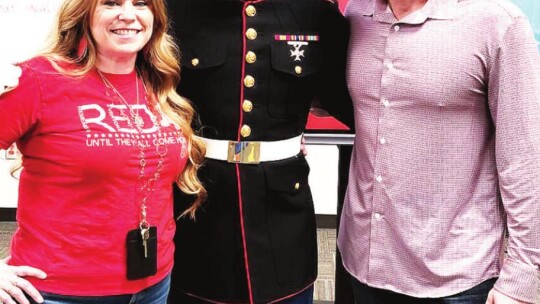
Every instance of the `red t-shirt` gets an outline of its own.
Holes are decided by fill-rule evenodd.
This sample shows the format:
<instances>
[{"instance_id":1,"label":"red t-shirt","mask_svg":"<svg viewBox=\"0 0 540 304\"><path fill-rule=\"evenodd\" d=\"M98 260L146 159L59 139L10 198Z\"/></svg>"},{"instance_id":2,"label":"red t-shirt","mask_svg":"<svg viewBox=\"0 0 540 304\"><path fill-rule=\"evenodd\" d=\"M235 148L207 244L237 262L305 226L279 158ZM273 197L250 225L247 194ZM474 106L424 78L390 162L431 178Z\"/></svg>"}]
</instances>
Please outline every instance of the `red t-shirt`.
<instances>
[{"instance_id":1,"label":"red t-shirt","mask_svg":"<svg viewBox=\"0 0 540 304\"><path fill-rule=\"evenodd\" d=\"M167 119L148 110L144 86L139 82L139 106L136 101L135 72L125 75L104 74L145 122L141 131L137 131L125 118L130 115L121 102L106 94L106 86L95 70L82 77L70 77L58 73L46 59L32 59L20 67L24 70L18 88L0 97L0 148L6 149L15 141L24 157L20 180L17 219L19 226L13 237L11 245L11 264L32 266L44 270L49 276L44 280L28 278L41 291L67 295L93 296L135 293L162 280L170 271L173 265L173 238L175 226L172 210L172 184L185 167L187 156L187 141L180 131ZM136 141L143 142L146 163L144 181L154 174L160 158L156 150L156 142L167 146L163 169L147 202L149 224L158 228L158 271L156 275L143 279L131 281L126 280L126 238L128 231L139 227L141 195L139 177L141 170L140 149Z\"/></svg>"}]
</instances>

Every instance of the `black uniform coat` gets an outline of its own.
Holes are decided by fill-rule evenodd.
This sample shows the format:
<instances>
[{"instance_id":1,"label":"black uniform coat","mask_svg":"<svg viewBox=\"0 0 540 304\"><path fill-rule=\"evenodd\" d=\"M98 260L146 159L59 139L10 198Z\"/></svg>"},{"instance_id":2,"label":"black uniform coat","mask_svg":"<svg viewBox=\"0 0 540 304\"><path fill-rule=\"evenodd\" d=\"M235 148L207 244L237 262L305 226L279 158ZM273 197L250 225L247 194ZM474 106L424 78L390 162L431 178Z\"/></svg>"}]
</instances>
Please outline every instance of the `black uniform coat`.
<instances>
[{"instance_id":1,"label":"black uniform coat","mask_svg":"<svg viewBox=\"0 0 540 304\"><path fill-rule=\"evenodd\" d=\"M182 55L182 76L179 93L192 101L201 118L202 136L215 139L258 141L272 141L286 139L300 135L304 130L311 102L315 99L333 114L353 112L345 83L345 66L348 30L348 25L335 3L329 0L266 0L252 1L230 0L175 0L167 2L173 23L172 28L179 43ZM187 303L179 298L182 293L221 303L269 303L301 292L315 281L317 274L316 229L312 197L308 184L309 167L303 155L299 154L288 159L252 165L230 163L208 159L199 174L210 196L197 213L196 222L184 217L177 224L175 266L172 278L170 303ZM176 193L175 205L185 209L187 202L186 197ZM254 81L249 83L249 75Z\"/></svg>"}]
</instances>

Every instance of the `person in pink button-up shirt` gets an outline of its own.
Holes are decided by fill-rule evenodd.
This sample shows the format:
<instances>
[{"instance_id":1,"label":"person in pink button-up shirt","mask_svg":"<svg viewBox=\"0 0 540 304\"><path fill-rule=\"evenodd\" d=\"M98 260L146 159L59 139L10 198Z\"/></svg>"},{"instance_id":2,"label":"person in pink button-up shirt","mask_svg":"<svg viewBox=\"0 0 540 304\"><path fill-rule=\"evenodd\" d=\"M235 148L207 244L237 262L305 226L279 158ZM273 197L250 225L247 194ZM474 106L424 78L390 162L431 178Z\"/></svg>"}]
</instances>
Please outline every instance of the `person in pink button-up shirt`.
<instances>
[{"instance_id":1,"label":"person in pink button-up shirt","mask_svg":"<svg viewBox=\"0 0 540 304\"><path fill-rule=\"evenodd\" d=\"M355 105L356 139L352 157L349 184L344 206L338 239L344 266L353 277L353 288L357 304L383 303L398 304L466 303L471 304L540 303L540 57L529 21L518 8L506 0L350 0L345 13L351 24L348 65L348 85Z\"/></svg>"}]
</instances>

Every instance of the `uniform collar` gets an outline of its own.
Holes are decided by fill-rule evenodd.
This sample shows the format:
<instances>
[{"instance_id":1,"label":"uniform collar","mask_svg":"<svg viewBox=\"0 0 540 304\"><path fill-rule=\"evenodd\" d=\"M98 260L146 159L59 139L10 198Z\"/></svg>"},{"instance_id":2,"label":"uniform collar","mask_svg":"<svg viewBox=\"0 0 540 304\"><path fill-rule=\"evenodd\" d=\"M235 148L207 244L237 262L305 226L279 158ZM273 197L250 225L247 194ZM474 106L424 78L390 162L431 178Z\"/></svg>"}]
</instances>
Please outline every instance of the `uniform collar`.
<instances>
[{"instance_id":1,"label":"uniform collar","mask_svg":"<svg viewBox=\"0 0 540 304\"><path fill-rule=\"evenodd\" d=\"M420 10L399 21L400 23L419 24L423 23L428 19L441 19L439 20L453 19L455 15L458 0L428 0L425 6ZM396 23L397 21L390 9L387 0L368 0L365 6L360 9L360 13L365 16L373 16L374 20L387 23ZM361 1L359 0L350 0L353 1Z\"/></svg>"}]
</instances>

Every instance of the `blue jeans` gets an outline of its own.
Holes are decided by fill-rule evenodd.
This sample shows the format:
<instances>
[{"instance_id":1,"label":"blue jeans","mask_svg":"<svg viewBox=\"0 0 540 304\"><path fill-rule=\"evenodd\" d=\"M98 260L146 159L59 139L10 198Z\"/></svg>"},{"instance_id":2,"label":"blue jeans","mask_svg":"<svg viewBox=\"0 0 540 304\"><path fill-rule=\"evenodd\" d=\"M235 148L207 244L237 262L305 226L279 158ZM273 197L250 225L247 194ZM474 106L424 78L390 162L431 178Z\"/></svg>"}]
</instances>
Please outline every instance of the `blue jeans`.
<instances>
[{"instance_id":1,"label":"blue jeans","mask_svg":"<svg viewBox=\"0 0 540 304\"><path fill-rule=\"evenodd\" d=\"M352 281L355 303L360 304L393 304L397 303L404 304L485 304L489 292L492 288L496 280L496 278L489 279L470 289L457 294L446 297L438 298L416 298L386 290L370 287L353 278Z\"/></svg>"},{"instance_id":2,"label":"blue jeans","mask_svg":"<svg viewBox=\"0 0 540 304\"><path fill-rule=\"evenodd\" d=\"M43 292L41 292L44 299L44 304L166 304L170 286L170 275L160 282L137 293L133 294L109 296L70 296L60 295ZM29 302L33 303L35 302L31 301Z\"/></svg>"}]
</instances>

